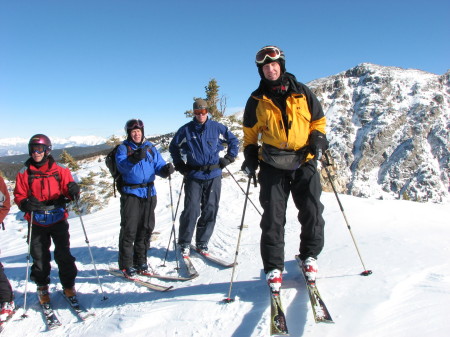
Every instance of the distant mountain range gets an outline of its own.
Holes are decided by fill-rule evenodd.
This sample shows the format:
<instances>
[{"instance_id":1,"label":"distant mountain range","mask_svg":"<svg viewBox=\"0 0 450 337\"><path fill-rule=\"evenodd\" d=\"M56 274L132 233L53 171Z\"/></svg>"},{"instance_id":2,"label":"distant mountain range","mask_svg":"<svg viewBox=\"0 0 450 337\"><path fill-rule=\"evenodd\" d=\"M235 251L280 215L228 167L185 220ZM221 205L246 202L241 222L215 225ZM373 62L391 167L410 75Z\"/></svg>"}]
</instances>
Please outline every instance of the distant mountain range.
<instances>
[{"instance_id":1,"label":"distant mountain range","mask_svg":"<svg viewBox=\"0 0 450 337\"><path fill-rule=\"evenodd\" d=\"M307 83L320 100L327 118L327 136L330 141L330 152L334 164L331 169L338 192L364 197L389 198L403 198L420 201L445 202L450 200L449 186L450 180L449 164L450 160L449 137L450 115L450 71L442 75L437 75L414 69L405 69L364 63L338 74ZM98 152L109 148L104 139L97 137L71 137L67 139L52 139L55 149L65 149L73 156ZM0 162L23 162L27 155L19 157L15 156L5 157L5 154L27 153L27 140L0 139ZM331 190L326 173L322 172L325 189ZM242 112L229 117L230 121L242 120ZM234 125L232 131L241 136L241 130ZM162 136L166 144L170 139L170 134ZM227 125L227 116L223 121Z\"/></svg>"},{"instance_id":2,"label":"distant mountain range","mask_svg":"<svg viewBox=\"0 0 450 337\"><path fill-rule=\"evenodd\" d=\"M61 138L53 137L51 138L53 149L62 149L78 147L86 147L99 145L105 143L107 139L101 137L95 136L72 136L67 138ZM0 157L11 156L23 154L28 154L28 146L29 138L21 138L18 137L14 138L6 138L0 139Z\"/></svg>"}]
</instances>

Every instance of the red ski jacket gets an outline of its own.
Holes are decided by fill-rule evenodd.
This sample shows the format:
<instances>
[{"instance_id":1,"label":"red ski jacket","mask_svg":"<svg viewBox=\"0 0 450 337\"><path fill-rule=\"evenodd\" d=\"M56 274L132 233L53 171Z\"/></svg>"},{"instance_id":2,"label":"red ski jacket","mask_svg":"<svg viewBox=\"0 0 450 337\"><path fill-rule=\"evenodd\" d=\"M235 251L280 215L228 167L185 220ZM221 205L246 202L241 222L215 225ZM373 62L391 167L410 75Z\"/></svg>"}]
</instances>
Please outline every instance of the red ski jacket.
<instances>
[{"instance_id":1,"label":"red ski jacket","mask_svg":"<svg viewBox=\"0 0 450 337\"><path fill-rule=\"evenodd\" d=\"M4 219L7 215L10 209L10 198L8 190L3 178L0 175L0 224L2 223Z\"/></svg>"},{"instance_id":2,"label":"red ski jacket","mask_svg":"<svg viewBox=\"0 0 450 337\"><path fill-rule=\"evenodd\" d=\"M63 165L55 162L52 156L49 156L47 162L39 168L32 165L32 161L28 160L23 168L18 173L16 177L16 183L14 191L14 202L19 206L22 201L32 195L40 201L46 202L50 204L63 196L69 199L71 199L68 192L68 183L74 181L71 173L69 169ZM30 222L30 214L26 212L25 219ZM66 209L64 219L67 219L68 213Z\"/></svg>"}]
</instances>

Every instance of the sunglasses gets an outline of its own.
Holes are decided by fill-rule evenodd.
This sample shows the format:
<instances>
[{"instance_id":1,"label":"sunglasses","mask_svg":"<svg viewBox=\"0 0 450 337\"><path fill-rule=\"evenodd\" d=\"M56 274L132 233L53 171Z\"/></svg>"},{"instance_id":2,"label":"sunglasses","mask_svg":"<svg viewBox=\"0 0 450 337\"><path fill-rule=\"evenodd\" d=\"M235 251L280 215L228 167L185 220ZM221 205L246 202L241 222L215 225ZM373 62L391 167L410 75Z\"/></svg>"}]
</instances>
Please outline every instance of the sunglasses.
<instances>
[{"instance_id":1,"label":"sunglasses","mask_svg":"<svg viewBox=\"0 0 450 337\"><path fill-rule=\"evenodd\" d=\"M274 47L267 47L269 48L264 48L259 51L256 55L256 63L259 64L263 64L266 60L268 58L273 61L278 60L281 56L281 52L278 48Z\"/></svg>"},{"instance_id":2,"label":"sunglasses","mask_svg":"<svg viewBox=\"0 0 450 337\"><path fill-rule=\"evenodd\" d=\"M33 145L31 149L31 153L35 153L40 154L44 153L46 150L46 146L44 145Z\"/></svg>"},{"instance_id":3,"label":"sunglasses","mask_svg":"<svg viewBox=\"0 0 450 337\"><path fill-rule=\"evenodd\" d=\"M208 113L207 109L195 109L194 111L194 115L204 115L208 114Z\"/></svg>"},{"instance_id":4,"label":"sunglasses","mask_svg":"<svg viewBox=\"0 0 450 337\"><path fill-rule=\"evenodd\" d=\"M126 124L126 128L129 130L136 128L142 128L144 127L144 123L139 119L131 119L133 120L129 120Z\"/></svg>"}]
</instances>

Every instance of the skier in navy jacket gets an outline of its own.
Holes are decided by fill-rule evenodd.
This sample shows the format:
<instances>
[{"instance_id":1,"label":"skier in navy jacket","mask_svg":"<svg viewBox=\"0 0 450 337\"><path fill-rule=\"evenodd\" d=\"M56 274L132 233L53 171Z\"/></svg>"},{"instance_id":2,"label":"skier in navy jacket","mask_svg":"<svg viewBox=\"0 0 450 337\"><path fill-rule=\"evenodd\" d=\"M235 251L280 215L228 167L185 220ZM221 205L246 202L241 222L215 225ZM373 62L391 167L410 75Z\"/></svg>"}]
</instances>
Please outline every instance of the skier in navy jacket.
<instances>
[{"instance_id":1,"label":"skier in navy jacket","mask_svg":"<svg viewBox=\"0 0 450 337\"><path fill-rule=\"evenodd\" d=\"M199 251L207 252L209 240L213 233L220 200L222 171L223 168L234 161L238 153L239 141L225 125L209 119L208 115L207 103L201 99L197 99L193 105L194 117L192 121L184 125L177 131L170 144L169 151L173 159L175 169L185 176L185 190L184 209L180 216L179 236L178 241L183 255L190 255L190 245L196 224L196 246ZM225 156L220 158L219 154L227 143L227 152ZM182 159L186 156L186 162Z\"/></svg>"},{"instance_id":2,"label":"skier in navy jacket","mask_svg":"<svg viewBox=\"0 0 450 337\"><path fill-rule=\"evenodd\" d=\"M128 138L117 148L116 159L117 168L122 175L123 183L119 187L121 191L121 197L120 201L121 207L121 228L119 238L119 254L118 261L119 267L126 276L132 276L138 272L148 270L147 254L150 244L150 238L155 225L155 209L157 202L156 190L154 185L155 175L166 178L175 171L171 163L167 164L154 145L144 138L144 123L139 119L130 119L124 127Z\"/></svg>"}]
</instances>

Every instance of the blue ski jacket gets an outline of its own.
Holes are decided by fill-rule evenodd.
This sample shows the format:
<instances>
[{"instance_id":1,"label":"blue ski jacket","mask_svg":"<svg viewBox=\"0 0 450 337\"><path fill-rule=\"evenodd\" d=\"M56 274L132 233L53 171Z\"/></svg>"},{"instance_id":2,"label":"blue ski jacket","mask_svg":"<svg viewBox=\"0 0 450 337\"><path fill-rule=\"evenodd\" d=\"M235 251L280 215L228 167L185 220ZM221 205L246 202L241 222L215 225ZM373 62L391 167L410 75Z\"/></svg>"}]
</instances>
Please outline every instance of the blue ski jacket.
<instances>
[{"instance_id":1,"label":"blue ski jacket","mask_svg":"<svg viewBox=\"0 0 450 337\"><path fill-rule=\"evenodd\" d=\"M203 180L212 179L221 175L222 171L219 166L219 154L224 148L223 144L227 144L227 155L234 158L238 155L239 141L226 126L216 121L211 120L208 118L204 124L199 123L194 117L193 120L183 126L177 131L170 144L169 151L173 159L174 165L183 161L183 155L186 159L186 164L192 168L188 175L191 178ZM208 169L208 166L216 166Z\"/></svg>"},{"instance_id":2,"label":"blue ski jacket","mask_svg":"<svg viewBox=\"0 0 450 337\"><path fill-rule=\"evenodd\" d=\"M126 140L117 148L116 159L117 168L122 175L124 186L122 187L122 191L127 194L132 194L142 198L148 198L148 191L150 191L150 196L156 195L156 190L153 183L155 179L155 175L164 176L160 174L160 170L167 164L154 145L146 139L140 146L131 141ZM128 160L129 149L133 152L146 146L149 146L146 157L135 164ZM126 186L128 185L135 185L133 186Z\"/></svg>"}]
</instances>

